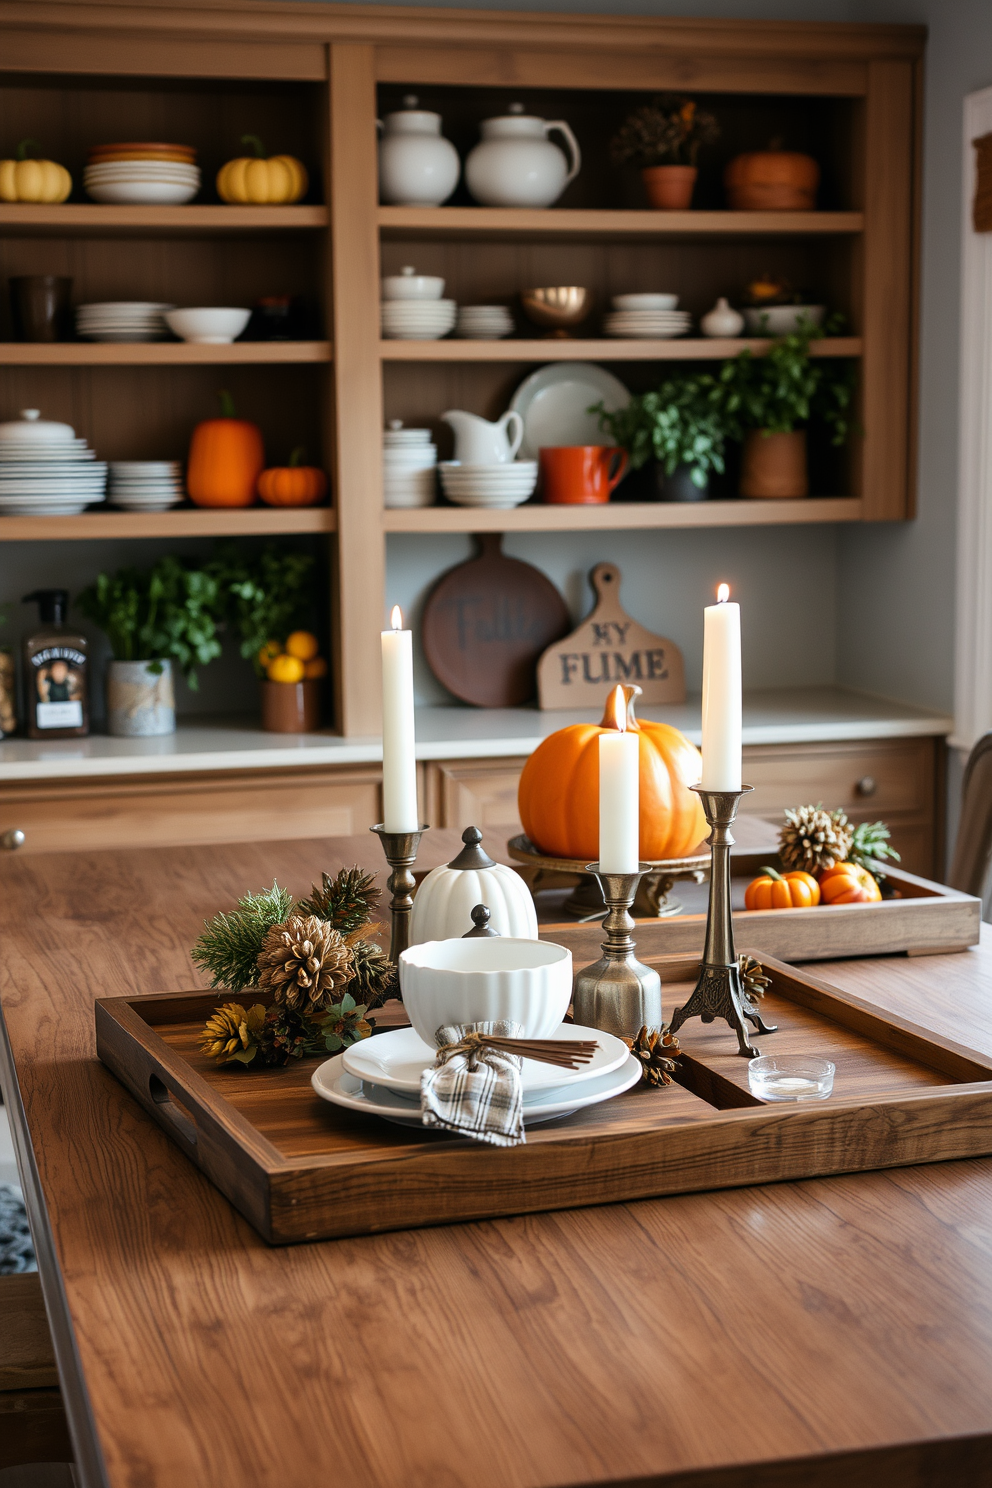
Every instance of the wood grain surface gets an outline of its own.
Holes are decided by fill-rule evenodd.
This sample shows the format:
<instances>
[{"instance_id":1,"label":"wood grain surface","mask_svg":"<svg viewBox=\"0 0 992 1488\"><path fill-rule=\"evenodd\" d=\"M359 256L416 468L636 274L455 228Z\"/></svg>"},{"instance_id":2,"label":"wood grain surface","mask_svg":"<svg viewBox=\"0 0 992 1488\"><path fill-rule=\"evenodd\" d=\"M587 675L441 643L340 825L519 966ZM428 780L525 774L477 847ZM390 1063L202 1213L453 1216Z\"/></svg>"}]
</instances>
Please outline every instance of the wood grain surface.
<instances>
[{"instance_id":1,"label":"wood grain surface","mask_svg":"<svg viewBox=\"0 0 992 1488\"><path fill-rule=\"evenodd\" d=\"M313 842L42 857L0 863L4 963L1 1001L16 1069L3 1069L24 1163L39 1175L31 1198L56 1346L85 1483L118 1487L308 1488L327 1477L339 1488L535 1488L640 1482L706 1488L819 1488L841 1481L863 1488L981 1484L992 1456L992 1271L989 1266L991 1160L975 1160L270 1250L95 1059L92 1003L98 997L197 985L187 951L204 917L274 875L300 892L320 870L354 858L353 843ZM992 1055L992 944L954 957L833 964L832 981L946 1037ZM374 868L379 846L358 840Z\"/></svg>"}]
</instances>

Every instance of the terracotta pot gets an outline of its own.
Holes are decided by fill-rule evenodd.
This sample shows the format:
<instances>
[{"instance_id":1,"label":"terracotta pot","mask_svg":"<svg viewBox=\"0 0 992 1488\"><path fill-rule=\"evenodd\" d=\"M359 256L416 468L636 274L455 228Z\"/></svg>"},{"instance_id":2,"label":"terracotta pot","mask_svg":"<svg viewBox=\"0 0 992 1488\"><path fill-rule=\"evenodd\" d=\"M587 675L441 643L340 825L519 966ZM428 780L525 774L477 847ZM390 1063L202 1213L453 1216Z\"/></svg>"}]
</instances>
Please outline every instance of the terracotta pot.
<instances>
[{"instance_id":1,"label":"terracotta pot","mask_svg":"<svg viewBox=\"0 0 992 1488\"><path fill-rule=\"evenodd\" d=\"M599 504L608 502L612 491L627 471L630 460L626 450L610 446L576 446L572 447L543 447L540 451L543 501L548 504Z\"/></svg>"},{"instance_id":2,"label":"terracotta pot","mask_svg":"<svg viewBox=\"0 0 992 1488\"><path fill-rule=\"evenodd\" d=\"M261 682L262 728L268 731L291 733L309 733L317 730L320 724L321 679L306 680L298 683L273 682L263 678Z\"/></svg>"},{"instance_id":3,"label":"terracotta pot","mask_svg":"<svg viewBox=\"0 0 992 1488\"><path fill-rule=\"evenodd\" d=\"M680 165L663 165L643 169L641 173L651 206L660 210L684 210L690 208L693 191L698 173L697 167Z\"/></svg>"},{"instance_id":4,"label":"terracotta pot","mask_svg":"<svg viewBox=\"0 0 992 1488\"><path fill-rule=\"evenodd\" d=\"M746 434L743 445L741 471L740 493L741 497L782 499L808 496L805 429L786 433L769 433L754 429Z\"/></svg>"}]
</instances>

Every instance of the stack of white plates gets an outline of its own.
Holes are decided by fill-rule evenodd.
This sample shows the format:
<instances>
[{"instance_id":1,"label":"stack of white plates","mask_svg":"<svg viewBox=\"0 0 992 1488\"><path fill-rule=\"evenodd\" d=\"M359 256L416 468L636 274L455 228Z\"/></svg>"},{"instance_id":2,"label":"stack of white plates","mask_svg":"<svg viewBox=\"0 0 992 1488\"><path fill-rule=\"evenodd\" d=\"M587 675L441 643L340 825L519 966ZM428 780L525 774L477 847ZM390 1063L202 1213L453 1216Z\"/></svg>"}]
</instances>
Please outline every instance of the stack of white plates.
<instances>
[{"instance_id":1,"label":"stack of white plates","mask_svg":"<svg viewBox=\"0 0 992 1488\"><path fill-rule=\"evenodd\" d=\"M445 495L451 502L463 506L493 508L509 508L519 506L532 495L537 483L538 461L515 461L502 464L471 465L450 461L439 464L441 480Z\"/></svg>"},{"instance_id":2,"label":"stack of white plates","mask_svg":"<svg viewBox=\"0 0 992 1488\"><path fill-rule=\"evenodd\" d=\"M452 299L409 300L385 300L381 306L381 327L383 337L389 339L407 339L424 340L439 339L448 334L455 326L457 303Z\"/></svg>"},{"instance_id":3,"label":"stack of white plates","mask_svg":"<svg viewBox=\"0 0 992 1488\"><path fill-rule=\"evenodd\" d=\"M458 337L468 339L500 339L510 334L514 328L513 317L508 309L501 305L476 305L458 307L456 333Z\"/></svg>"},{"instance_id":4,"label":"stack of white plates","mask_svg":"<svg viewBox=\"0 0 992 1488\"><path fill-rule=\"evenodd\" d=\"M112 506L128 510L163 511L180 504L185 496L180 461L124 461L110 463L108 500Z\"/></svg>"},{"instance_id":5,"label":"stack of white plates","mask_svg":"<svg viewBox=\"0 0 992 1488\"><path fill-rule=\"evenodd\" d=\"M604 318L605 335L624 338L668 339L682 335L691 329L691 317L688 312L677 310L678 295L665 293L635 293L613 297L613 312Z\"/></svg>"},{"instance_id":6,"label":"stack of white plates","mask_svg":"<svg viewBox=\"0 0 992 1488\"><path fill-rule=\"evenodd\" d=\"M84 185L89 196L100 203L174 205L189 202L199 192L200 172L195 163L195 151L187 146L137 145L95 147L84 171Z\"/></svg>"},{"instance_id":7,"label":"stack of white plates","mask_svg":"<svg viewBox=\"0 0 992 1488\"><path fill-rule=\"evenodd\" d=\"M161 339L169 334L163 314L174 307L166 303L154 302L103 302L80 305L76 310L77 334L83 338L106 342L140 342Z\"/></svg>"},{"instance_id":8,"label":"stack of white plates","mask_svg":"<svg viewBox=\"0 0 992 1488\"><path fill-rule=\"evenodd\" d=\"M401 421L393 420L383 436L384 504L388 508L408 508L428 506L434 503L437 459L437 447L431 440L430 429L404 428Z\"/></svg>"},{"instance_id":9,"label":"stack of white plates","mask_svg":"<svg viewBox=\"0 0 992 1488\"><path fill-rule=\"evenodd\" d=\"M69 438L56 444L41 446L36 441L5 438L0 443L0 514L13 516L28 515L78 515L88 506L104 501L107 466L95 460L95 452L88 447L85 439Z\"/></svg>"}]
</instances>

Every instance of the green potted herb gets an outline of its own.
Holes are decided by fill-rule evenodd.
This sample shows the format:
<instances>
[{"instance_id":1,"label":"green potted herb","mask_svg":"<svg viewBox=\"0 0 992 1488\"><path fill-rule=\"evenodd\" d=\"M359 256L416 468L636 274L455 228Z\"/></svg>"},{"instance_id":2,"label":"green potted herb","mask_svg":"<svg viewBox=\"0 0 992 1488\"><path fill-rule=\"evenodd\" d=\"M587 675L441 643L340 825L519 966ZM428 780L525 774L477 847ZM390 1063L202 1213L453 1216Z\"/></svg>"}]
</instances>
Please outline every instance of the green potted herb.
<instances>
[{"instance_id":1,"label":"green potted herb","mask_svg":"<svg viewBox=\"0 0 992 1488\"><path fill-rule=\"evenodd\" d=\"M811 358L810 342L824 334L822 329L802 320L795 332L772 343L767 352L757 358L747 348L721 368L722 408L728 435L743 442L740 496L755 498L794 498L808 495L806 437L810 421L817 417L828 426L834 446L845 443L851 431L851 407L854 389L853 366L842 362Z\"/></svg>"},{"instance_id":2,"label":"green potted herb","mask_svg":"<svg viewBox=\"0 0 992 1488\"><path fill-rule=\"evenodd\" d=\"M219 590L215 579L203 570L172 556L163 557L151 569L123 568L112 574L103 573L79 595L78 604L83 614L105 631L114 654L107 671L107 726L110 734L125 737L167 734L175 730L175 709L172 664L177 663L191 688L198 688L196 669L221 655L221 644L217 633Z\"/></svg>"},{"instance_id":3,"label":"green potted herb","mask_svg":"<svg viewBox=\"0 0 992 1488\"><path fill-rule=\"evenodd\" d=\"M706 498L711 473L724 471L725 422L722 410L723 388L717 378L707 373L693 373L666 379L657 390L633 397L623 409L609 413L601 403L593 410L600 415L600 424L628 453L632 470L642 469L650 460L656 461L661 499L676 501L698 501Z\"/></svg>"},{"instance_id":4,"label":"green potted herb","mask_svg":"<svg viewBox=\"0 0 992 1488\"><path fill-rule=\"evenodd\" d=\"M618 165L630 162L639 166L651 205L660 210L681 210L689 207L698 173L697 159L700 146L719 138L719 126L712 115L698 108L692 100L666 94L631 114L611 142L611 153Z\"/></svg>"}]
</instances>

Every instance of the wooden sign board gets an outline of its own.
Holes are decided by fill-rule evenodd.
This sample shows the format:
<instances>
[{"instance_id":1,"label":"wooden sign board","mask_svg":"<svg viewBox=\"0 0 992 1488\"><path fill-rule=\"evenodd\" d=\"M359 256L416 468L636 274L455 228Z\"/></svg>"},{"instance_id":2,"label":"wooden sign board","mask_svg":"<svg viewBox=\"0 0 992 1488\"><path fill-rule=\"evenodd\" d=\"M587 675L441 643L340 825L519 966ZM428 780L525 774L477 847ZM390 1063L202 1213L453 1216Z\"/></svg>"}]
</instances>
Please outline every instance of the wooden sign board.
<instances>
[{"instance_id":1,"label":"wooden sign board","mask_svg":"<svg viewBox=\"0 0 992 1488\"><path fill-rule=\"evenodd\" d=\"M593 569L590 578L598 601L591 615L569 636L552 644L541 656L537 669L539 705L543 710L601 707L616 684L635 683L642 689L641 704L681 704L686 699L682 651L670 640L653 634L628 616L621 607L619 595L621 576L617 566L603 562Z\"/></svg>"}]
</instances>

